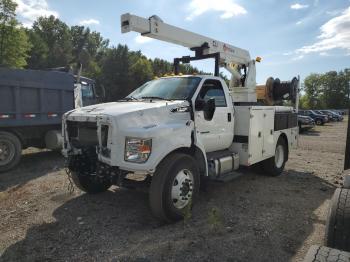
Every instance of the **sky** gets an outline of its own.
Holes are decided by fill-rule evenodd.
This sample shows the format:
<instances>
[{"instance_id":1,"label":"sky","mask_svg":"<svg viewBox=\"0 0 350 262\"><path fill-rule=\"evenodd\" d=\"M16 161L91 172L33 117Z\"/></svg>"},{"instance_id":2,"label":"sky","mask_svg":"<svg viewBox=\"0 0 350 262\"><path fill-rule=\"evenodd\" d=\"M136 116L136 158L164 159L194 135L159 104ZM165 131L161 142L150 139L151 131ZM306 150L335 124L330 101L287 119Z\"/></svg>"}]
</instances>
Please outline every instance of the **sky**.
<instances>
[{"instance_id":1,"label":"sky","mask_svg":"<svg viewBox=\"0 0 350 262\"><path fill-rule=\"evenodd\" d=\"M15 0L18 4L17 12L18 18L24 26L30 27L35 19L40 16L54 15L69 25L84 25L101 33L104 38L109 38L111 47L122 43L128 45L131 50L141 50L143 54L150 58L158 57L170 61L175 57L193 54L188 48L144 37L134 32L121 35L120 22L120 16L125 13L129 13L147 18L153 15L157 15L165 22L208 37L248 50L252 59L259 56L263 59L257 66L257 83L265 83L267 78L271 76L283 80L289 80L295 76L300 75L302 79L311 73L322 73L332 70L341 70L345 68L350 68L350 0L300 0L296 1L282 0L175 0L130 0L126 1L116 0L101 0L97 1L75 0ZM213 72L214 62L206 59L191 64L207 72Z\"/></svg>"}]
</instances>

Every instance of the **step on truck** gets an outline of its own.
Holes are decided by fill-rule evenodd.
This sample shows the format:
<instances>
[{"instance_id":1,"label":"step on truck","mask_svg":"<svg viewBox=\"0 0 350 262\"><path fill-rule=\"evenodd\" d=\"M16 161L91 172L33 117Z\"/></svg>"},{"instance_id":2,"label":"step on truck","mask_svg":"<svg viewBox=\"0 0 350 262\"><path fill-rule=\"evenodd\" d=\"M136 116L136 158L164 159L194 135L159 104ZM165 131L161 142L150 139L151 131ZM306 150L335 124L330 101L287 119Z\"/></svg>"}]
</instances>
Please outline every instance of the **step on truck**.
<instances>
[{"instance_id":1,"label":"step on truck","mask_svg":"<svg viewBox=\"0 0 350 262\"><path fill-rule=\"evenodd\" d=\"M79 108L66 113L63 117L64 154L67 159L70 174L77 187L90 194L106 191L112 185L127 187L144 186L148 188L150 208L155 217L166 222L182 219L195 203L195 197L199 192L200 184L206 179L227 181L240 175L239 168L260 164L265 173L274 176L281 175L291 149L297 145L298 129L296 108L290 107L269 105L274 102L282 104L284 100L293 100L297 108L298 78L283 83L277 79L269 78L265 86L259 86L259 93L256 89L255 70L256 59L251 59L248 51L167 24L155 15L147 19L125 13L121 18L121 26L122 32L136 31L146 36L188 47L195 52L195 57L187 56L174 59L174 74L149 81L120 101ZM179 64L207 58L215 60L215 75L180 75ZM220 67L226 68L232 75L229 86L218 76Z\"/></svg>"},{"instance_id":2,"label":"step on truck","mask_svg":"<svg viewBox=\"0 0 350 262\"><path fill-rule=\"evenodd\" d=\"M75 108L93 104L98 102L102 99L104 92L97 93L95 87L95 83L92 79L76 76L68 72L54 71L10 69L0 68L0 172L4 172L16 166L20 161L22 149L30 147L45 148L56 150L62 149L61 123L62 115L66 112Z\"/></svg>"}]
</instances>

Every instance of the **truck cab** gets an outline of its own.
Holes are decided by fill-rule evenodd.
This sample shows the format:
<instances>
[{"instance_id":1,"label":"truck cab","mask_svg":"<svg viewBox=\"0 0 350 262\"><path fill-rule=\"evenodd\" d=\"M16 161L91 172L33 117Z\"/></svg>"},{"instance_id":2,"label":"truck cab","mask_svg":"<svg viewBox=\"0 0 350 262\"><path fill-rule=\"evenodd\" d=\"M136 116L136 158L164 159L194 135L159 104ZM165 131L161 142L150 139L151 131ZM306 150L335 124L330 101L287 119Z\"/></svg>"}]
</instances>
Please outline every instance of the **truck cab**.
<instances>
[{"instance_id":1,"label":"truck cab","mask_svg":"<svg viewBox=\"0 0 350 262\"><path fill-rule=\"evenodd\" d=\"M159 219L167 222L181 219L197 193L203 178L224 181L229 180L243 174L236 171L242 166L249 166L260 163L265 173L275 176L280 175L288 158L289 150L296 145L298 133L297 116L293 108L280 106L261 106L257 104L235 104L235 100L225 82L219 77L208 75L179 75L156 79L145 83L121 101L79 108L66 113L63 117L64 154L67 158L73 180L79 188L89 193L98 193L106 190L113 184L123 187L132 184L140 184L131 177L135 175L142 178L143 185L149 186L151 211Z\"/></svg>"},{"instance_id":2,"label":"truck cab","mask_svg":"<svg viewBox=\"0 0 350 262\"><path fill-rule=\"evenodd\" d=\"M89 78L80 76L80 77L75 76L74 85L74 94L75 108L96 104L100 102L103 102L105 94L104 88L102 87L98 88L97 90L95 81Z\"/></svg>"}]
</instances>

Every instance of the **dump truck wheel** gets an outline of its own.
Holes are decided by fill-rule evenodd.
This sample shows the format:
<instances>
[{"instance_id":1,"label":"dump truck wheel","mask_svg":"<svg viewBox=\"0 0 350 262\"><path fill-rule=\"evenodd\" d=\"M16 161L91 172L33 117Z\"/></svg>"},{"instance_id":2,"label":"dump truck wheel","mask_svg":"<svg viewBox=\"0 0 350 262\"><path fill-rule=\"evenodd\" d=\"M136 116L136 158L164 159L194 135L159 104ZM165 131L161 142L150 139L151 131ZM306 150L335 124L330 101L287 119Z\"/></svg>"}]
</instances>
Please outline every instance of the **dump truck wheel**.
<instances>
[{"instance_id":1,"label":"dump truck wheel","mask_svg":"<svg viewBox=\"0 0 350 262\"><path fill-rule=\"evenodd\" d=\"M193 158L188 155L180 153L174 153L165 158L158 166L155 173L152 178L149 196L150 207L153 214L156 218L164 222L172 222L180 220L185 217L190 216L193 203L193 201L198 194L200 182L199 170Z\"/></svg>"},{"instance_id":2,"label":"dump truck wheel","mask_svg":"<svg viewBox=\"0 0 350 262\"><path fill-rule=\"evenodd\" d=\"M98 177L95 175L89 175L82 173L74 171L71 171L71 177L75 185L81 190L87 193L91 194L95 194L107 191L110 187L111 186L111 182L107 180L103 180Z\"/></svg>"},{"instance_id":3,"label":"dump truck wheel","mask_svg":"<svg viewBox=\"0 0 350 262\"><path fill-rule=\"evenodd\" d=\"M21 142L18 138L18 137L8 132L0 132L0 172L4 172L9 170L14 167L18 164L21 158L22 145Z\"/></svg>"},{"instance_id":4,"label":"dump truck wheel","mask_svg":"<svg viewBox=\"0 0 350 262\"><path fill-rule=\"evenodd\" d=\"M281 175L284 169L288 154L287 150L287 145L285 139L282 137L280 137L277 142L275 152L275 156L263 161L262 164L263 169L265 174L268 175L273 176L277 176Z\"/></svg>"},{"instance_id":5,"label":"dump truck wheel","mask_svg":"<svg viewBox=\"0 0 350 262\"><path fill-rule=\"evenodd\" d=\"M337 188L332 198L329 210L326 226L325 239L326 245L330 247L335 248L346 251L350 251L350 190L342 188Z\"/></svg>"},{"instance_id":6,"label":"dump truck wheel","mask_svg":"<svg viewBox=\"0 0 350 262\"><path fill-rule=\"evenodd\" d=\"M322 261L327 262L339 262L350 261L350 253L335 249L329 248L330 247L318 246L315 245L311 246L304 259L304 262L318 262Z\"/></svg>"}]
</instances>

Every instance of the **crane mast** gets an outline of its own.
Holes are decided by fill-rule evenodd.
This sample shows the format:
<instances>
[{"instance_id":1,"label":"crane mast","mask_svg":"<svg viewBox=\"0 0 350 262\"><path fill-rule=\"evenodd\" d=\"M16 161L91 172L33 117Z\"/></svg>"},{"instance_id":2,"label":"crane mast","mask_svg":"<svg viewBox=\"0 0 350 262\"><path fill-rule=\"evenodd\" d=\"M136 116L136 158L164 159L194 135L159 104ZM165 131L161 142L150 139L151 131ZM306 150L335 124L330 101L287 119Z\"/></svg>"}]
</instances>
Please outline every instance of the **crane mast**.
<instances>
[{"instance_id":1,"label":"crane mast","mask_svg":"<svg viewBox=\"0 0 350 262\"><path fill-rule=\"evenodd\" d=\"M148 19L127 13L121 16L121 32L125 33L133 31L137 32L144 36L175 44L186 47L195 52L195 57L185 56L178 58L174 58L174 64L175 74L179 73L178 67L179 63L188 63L191 61L211 58L215 58L215 75L219 76L219 67L225 67L231 74L231 78L229 88L232 96L235 102L256 102L256 75L255 60L252 60L248 51L217 40L191 32L181 28L164 23L158 16L152 16Z\"/></svg>"}]
</instances>

